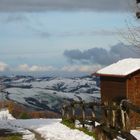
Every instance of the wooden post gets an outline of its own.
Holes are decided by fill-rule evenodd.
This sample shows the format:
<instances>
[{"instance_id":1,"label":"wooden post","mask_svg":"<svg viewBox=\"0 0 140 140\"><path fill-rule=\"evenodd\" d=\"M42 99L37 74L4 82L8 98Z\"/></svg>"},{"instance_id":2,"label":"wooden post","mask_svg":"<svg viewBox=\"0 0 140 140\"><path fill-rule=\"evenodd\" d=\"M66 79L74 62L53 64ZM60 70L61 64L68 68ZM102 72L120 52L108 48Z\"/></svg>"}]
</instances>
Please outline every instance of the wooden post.
<instances>
[{"instance_id":1,"label":"wooden post","mask_svg":"<svg viewBox=\"0 0 140 140\"><path fill-rule=\"evenodd\" d=\"M69 107L67 105L66 110L66 119L69 120L70 118L69 111Z\"/></svg>"},{"instance_id":2,"label":"wooden post","mask_svg":"<svg viewBox=\"0 0 140 140\"><path fill-rule=\"evenodd\" d=\"M94 129L95 127L95 116L96 118L95 112L94 105L92 108L92 113L91 111L92 115L92 123Z\"/></svg>"},{"instance_id":3,"label":"wooden post","mask_svg":"<svg viewBox=\"0 0 140 140\"><path fill-rule=\"evenodd\" d=\"M107 109L105 109L105 116L104 114L105 118L105 122L106 126L108 126L109 128L110 122L110 111ZM109 107L109 103L108 102L104 102L105 107Z\"/></svg>"},{"instance_id":4,"label":"wooden post","mask_svg":"<svg viewBox=\"0 0 140 140\"><path fill-rule=\"evenodd\" d=\"M66 119L65 118L65 105L63 105L62 108L62 120Z\"/></svg>"},{"instance_id":5,"label":"wooden post","mask_svg":"<svg viewBox=\"0 0 140 140\"><path fill-rule=\"evenodd\" d=\"M125 112L125 122L126 128L124 129L128 132L130 132L130 120L127 112Z\"/></svg>"},{"instance_id":6,"label":"wooden post","mask_svg":"<svg viewBox=\"0 0 140 140\"><path fill-rule=\"evenodd\" d=\"M85 119L85 107L84 102L81 102L82 112L82 121L83 127L85 127L84 123Z\"/></svg>"},{"instance_id":7,"label":"wooden post","mask_svg":"<svg viewBox=\"0 0 140 140\"><path fill-rule=\"evenodd\" d=\"M92 108L92 118L95 118L96 117L95 112L94 105Z\"/></svg>"},{"instance_id":8,"label":"wooden post","mask_svg":"<svg viewBox=\"0 0 140 140\"><path fill-rule=\"evenodd\" d=\"M116 125L116 110L114 108L112 111L112 126L115 127ZM113 102L113 107L116 107L116 102Z\"/></svg>"},{"instance_id":9,"label":"wooden post","mask_svg":"<svg viewBox=\"0 0 140 140\"><path fill-rule=\"evenodd\" d=\"M129 110L127 106L128 105L124 106L124 102L127 102L124 100L122 100L120 104L121 113L122 125L122 130L128 132L130 132L130 121L129 117L127 113Z\"/></svg>"},{"instance_id":10,"label":"wooden post","mask_svg":"<svg viewBox=\"0 0 140 140\"><path fill-rule=\"evenodd\" d=\"M125 119L125 114L122 108L121 110L121 118L122 124L122 128L125 132L126 128Z\"/></svg>"},{"instance_id":11,"label":"wooden post","mask_svg":"<svg viewBox=\"0 0 140 140\"><path fill-rule=\"evenodd\" d=\"M71 103L72 111L72 122L75 123L75 103L73 102Z\"/></svg>"}]
</instances>

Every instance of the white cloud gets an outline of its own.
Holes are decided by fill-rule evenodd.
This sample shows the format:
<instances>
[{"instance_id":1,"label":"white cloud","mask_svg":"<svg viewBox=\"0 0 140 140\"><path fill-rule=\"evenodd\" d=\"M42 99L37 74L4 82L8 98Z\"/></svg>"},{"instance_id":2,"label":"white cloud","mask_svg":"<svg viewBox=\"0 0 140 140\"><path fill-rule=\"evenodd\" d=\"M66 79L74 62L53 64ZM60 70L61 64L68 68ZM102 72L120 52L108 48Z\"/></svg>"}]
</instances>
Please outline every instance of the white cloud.
<instances>
[{"instance_id":1,"label":"white cloud","mask_svg":"<svg viewBox=\"0 0 140 140\"><path fill-rule=\"evenodd\" d=\"M101 67L101 65L68 65L70 66L65 66L60 70L67 72L79 72L92 73L100 69Z\"/></svg>"},{"instance_id":2,"label":"white cloud","mask_svg":"<svg viewBox=\"0 0 140 140\"><path fill-rule=\"evenodd\" d=\"M17 68L16 70L15 68L15 71L28 72L42 72L49 71L53 71L56 69L54 67L50 66L42 66L34 65L30 66L27 64L21 64L23 65L19 65Z\"/></svg>"},{"instance_id":3,"label":"white cloud","mask_svg":"<svg viewBox=\"0 0 140 140\"><path fill-rule=\"evenodd\" d=\"M90 74L100 69L101 67L101 65L70 65L59 68L51 66L46 66L34 65L22 64L14 67L9 65L5 63L0 61L0 72L7 74L6 73L8 69L8 73L11 72L15 74L22 74L26 73L31 74L37 73L35 74L43 74L47 73L46 74L50 73L57 74L63 74L61 75L76 73L88 73Z\"/></svg>"},{"instance_id":4,"label":"white cloud","mask_svg":"<svg viewBox=\"0 0 140 140\"><path fill-rule=\"evenodd\" d=\"M19 65L17 69L17 71L27 71L29 68L30 67L26 64L21 64L23 65Z\"/></svg>"},{"instance_id":5,"label":"white cloud","mask_svg":"<svg viewBox=\"0 0 140 140\"><path fill-rule=\"evenodd\" d=\"M14 72L27 72L25 73L29 72L30 73L37 72L41 73L42 71L42 73L47 72L62 73L66 73L64 72L69 73L88 73L90 74L100 69L101 67L101 65L71 65L65 66L61 68L59 68L51 66L44 66L34 65L30 66L27 64L23 64L21 65L20 65L13 69Z\"/></svg>"},{"instance_id":6,"label":"white cloud","mask_svg":"<svg viewBox=\"0 0 140 140\"><path fill-rule=\"evenodd\" d=\"M0 72L4 72L4 71L8 70L8 65L6 63L2 62L0 62Z\"/></svg>"}]
</instances>

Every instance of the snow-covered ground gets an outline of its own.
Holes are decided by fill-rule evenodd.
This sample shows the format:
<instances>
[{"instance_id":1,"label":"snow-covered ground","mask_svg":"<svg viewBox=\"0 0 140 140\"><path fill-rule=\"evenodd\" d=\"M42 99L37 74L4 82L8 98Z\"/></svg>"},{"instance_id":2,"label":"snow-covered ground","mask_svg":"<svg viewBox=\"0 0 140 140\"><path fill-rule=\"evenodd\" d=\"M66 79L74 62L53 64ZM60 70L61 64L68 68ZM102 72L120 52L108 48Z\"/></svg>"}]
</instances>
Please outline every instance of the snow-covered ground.
<instances>
[{"instance_id":1,"label":"snow-covered ground","mask_svg":"<svg viewBox=\"0 0 140 140\"><path fill-rule=\"evenodd\" d=\"M76 130L73 130L67 127L60 123L61 121L61 119L33 119L29 120L14 120L10 123L16 124L14 125L20 126L24 128L31 129L41 134L41 136L47 140L94 140L93 138L87 135L80 131L75 129Z\"/></svg>"},{"instance_id":2,"label":"snow-covered ground","mask_svg":"<svg viewBox=\"0 0 140 140\"><path fill-rule=\"evenodd\" d=\"M37 119L19 120L15 119L9 114L8 110L1 110L0 113L0 118L5 118L0 120L0 129L10 129L14 131L14 132L18 132L23 133L23 139L28 140L35 140L35 135L31 132L28 130L33 130L38 133L46 140L94 140L93 138L89 136L78 130L73 130L67 127L60 123L61 121L61 119Z\"/></svg>"},{"instance_id":3,"label":"snow-covered ground","mask_svg":"<svg viewBox=\"0 0 140 140\"><path fill-rule=\"evenodd\" d=\"M61 119L32 119L24 120L18 119L18 120L12 117L8 110L1 110L0 113L0 129L10 129L14 131L14 132L18 132L23 134L23 139L26 140L35 140L35 134L29 130L32 130L40 134L42 138L43 138L46 140L94 140L94 138L89 136L78 130L74 130L67 127L62 124L61 123ZM140 131L135 130L131 130L131 134L135 136L138 139L136 140L140 140ZM121 140L123 140L122 138Z\"/></svg>"}]
</instances>

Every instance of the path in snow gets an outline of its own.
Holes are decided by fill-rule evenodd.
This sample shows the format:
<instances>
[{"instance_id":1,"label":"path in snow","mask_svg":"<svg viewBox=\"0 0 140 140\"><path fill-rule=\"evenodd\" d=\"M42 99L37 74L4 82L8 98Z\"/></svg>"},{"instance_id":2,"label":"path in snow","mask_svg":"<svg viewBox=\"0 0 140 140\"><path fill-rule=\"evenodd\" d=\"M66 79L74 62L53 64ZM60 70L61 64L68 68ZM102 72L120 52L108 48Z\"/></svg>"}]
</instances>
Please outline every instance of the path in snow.
<instances>
[{"instance_id":1,"label":"path in snow","mask_svg":"<svg viewBox=\"0 0 140 140\"><path fill-rule=\"evenodd\" d=\"M26 129L24 130L29 131L29 135L33 135L33 138L32 139L35 140L45 140L41 135L41 134L36 131L35 131L32 129L30 129L22 128L22 126L18 126L14 124L11 124L8 120L7 123L9 126L14 128L15 130L15 128L20 129ZM31 138L28 138L29 137L26 135L24 136L27 136L27 138L24 139L27 139L28 140L28 139L30 140ZM24 135L24 133L22 134Z\"/></svg>"},{"instance_id":2,"label":"path in snow","mask_svg":"<svg viewBox=\"0 0 140 140\"><path fill-rule=\"evenodd\" d=\"M33 130L29 129L27 129L35 135L35 139L38 140L46 140L41 136L42 135L37 132Z\"/></svg>"},{"instance_id":3,"label":"path in snow","mask_svg":"<svg viewBox=\"0 0 140 140\"><path fill-rule=\"evenodd\" d=\"M10 123L17 125L17 126L21 126L23 128L31 129L35 131L40 134L41 134L42 137L46 140L94 140L94 138L89 136L78 130L73 130L67 127L60 123L61 119L33 119L29 120L12 120L12 122Z\"/></svg>"},{"instance_id":4,"label":"path in snow","mask_svg":"<svg viewBox=\"0 0 140 140\"><path fill-rule=\"evenodd\" d=\"M35 138L38 140L94 140L94 138L87 135L80 131L75 129L75 130L69 128L62 124L61 123L61 119L31 119L25 120L21 119L15 119L10 115L8 110L3 110L1 111L0 112L0 129L10 129L14 131L15 132L21 132L24 134L23 137L24 140L35 140ZM131 130L131 134L135 136L138 139L136 140L140 140L140 132L136 130ZM29 131L30 130L32 131Z\"/></svg>"},{"instance_id":5,"label":"path in snow","mask_svg":"<svg viewBox=\"0 0 140 140\"><path fill-rule=\"evenodd\" d=\"M18 126L15 124L11 124L11 122L7 121L7 123L10 127L16 129L14 128L21 129L26 129L24 130L29 131L29 135L33 135L33 138L32 139L35 140L45 140L41 135L41 134L37 132L32 129L27 129L22 127L24 126ZM27 138L26 138L24 139L29 139L29 140L32 138L28 138L29 137L26 135L24 136L27 136ZM24 134L24 133L23 132L23 134Z\"/></svg>"}]
</instances>

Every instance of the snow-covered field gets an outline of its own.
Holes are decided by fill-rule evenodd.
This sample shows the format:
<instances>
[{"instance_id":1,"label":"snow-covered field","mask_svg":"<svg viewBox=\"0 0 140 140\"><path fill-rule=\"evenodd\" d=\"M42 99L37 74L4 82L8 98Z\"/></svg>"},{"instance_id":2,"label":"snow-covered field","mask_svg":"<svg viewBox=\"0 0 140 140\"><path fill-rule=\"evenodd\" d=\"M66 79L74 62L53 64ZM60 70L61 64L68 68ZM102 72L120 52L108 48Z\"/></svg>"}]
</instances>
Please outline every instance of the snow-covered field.
<instances>
[{"instance_id":1,"label":"snow-covered field","mask_svg":"<svg viewBox=\"0 0 140 140\"><path fill-rule=\"evenodd\" d=\"M26 140L36 140L35 138L35 134L31 131L34 131L41 135L42 138L44 138L44 140L94 140L94 138L87 135L80 131L75 129L75 130L69 128L60 123L61 121L61 119L27 119L29 120L14 119L11 114L10 115L8 110L1 110L0 113L0 129L10 129L14 131L14 132L18 132L23 134L23 139ZM138 139L136 140L140 140L140 131L135 130L131 130L131 134L132 134ZM118 140L123 140L122 138L118 138Z\"/></svg>"},{"instance_id":2,"label":"snow-covered field","mask_svg":"<svg viewBox=\"0 0 140 140\"><path fill-rule=\"evenodd\" d=\"M32 130L38 133L46 140L94 140L93 138L89 136L78 130L73 130L67 127L60 123L61 121L61 119L37 119L21 120L17 120L12 117L7 110L3 110L1 111L0 112L0 119L1 117L0 124L0 129L10 129L14 131L14 132L18 132L23 133L23 139L30 140L35 140L35 135L29 130Z\"/></svg>"}]
</instances>

